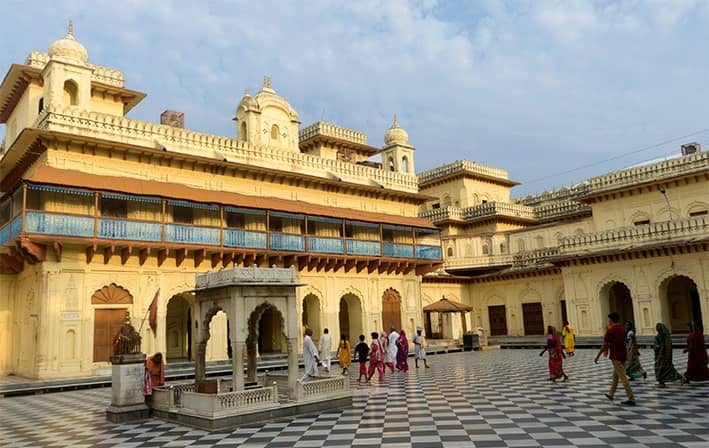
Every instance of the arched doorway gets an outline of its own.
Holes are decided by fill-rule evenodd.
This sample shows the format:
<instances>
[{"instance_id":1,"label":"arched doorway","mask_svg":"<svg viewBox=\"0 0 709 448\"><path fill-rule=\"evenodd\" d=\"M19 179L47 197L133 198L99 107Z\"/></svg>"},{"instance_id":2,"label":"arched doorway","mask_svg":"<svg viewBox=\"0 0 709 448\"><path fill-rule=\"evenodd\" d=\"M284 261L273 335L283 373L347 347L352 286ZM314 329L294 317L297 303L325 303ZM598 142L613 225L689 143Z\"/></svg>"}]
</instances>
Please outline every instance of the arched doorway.
<instances>
[{"instance_id":1,"label":"arched doorway","mask_svg":"<svg viewBox=\"0 0 709 448\"><path fill-rule=\"evenodd\" d=\"M607 321L606 316L612 312L617 312L620 316L620 323L629 320L635 321L632 299L629 288L623 282L612 282L604 286L601 291L601 298L603 323L604 327Z\"/></svg>"},{"instance_id":2,"label":"arched doorway","mask_svg":"<svg viewBox=\"0 0 709 448\"><path fill-rule=\"evenodd\" d=\"M209 339L208 339L206 347L206 360L225 360L229 359L229 343L228 326L229 326L227 314L223 311L219 309L211 318L208 324Z\"/></svg>"},{"instance_id":3,"label":"arched doorway","mask_svg":"<svg viewBox=\"0 0 709 448\"><path fill-rule=\"evenodd\" d=\"M91 299L91 304L97 306L94 312L94 325L93 358L93 362L108 362L113 351L113 339L125 322L126 314L133 305L133 297L129 291L118 285L113 283L93 292Z\"/></svg>"},{"instance_id":4,"label":"arched doorway","mask_svg":"<svg viewBox=\"0 0 709 448\"><path fill-rule=\"evenodd\" d=\"M174 296L168 301L165 327L166 337L166 359L171 362L188 361L192 361L192 314L191 307L194 300L192 296L187 294L179 294Z\"/></svg>"},{"instance_id":5,"label":"arched doorway","mask_svg":"<svg viewBox=\"0 0 709 448\"><path fill-rule=\"evenodd\" d=\"M316 339L321 334L320 311L320 302L317 296L313 294L307 294L303 300L302 307L302 321L301 321L303 329L310 328L313 330L313 335Z\"/></svg>"},{"instance_id":6,"label":"arched doorway","mask_svg":"<svg viewBox=\"0 0 709 448\"><path fill-rule=\"evenodd\" d=\"M673 333L687 333L689 330L689 322L692 321L699 324L703 324L702 319L700 300L698 289L696 284L690 277L680 275L670 277L661 283L660 290L660 294L663 320Z\"/></svg>"},{"instance_id":7,"label":"arched doorway","mask_svg":"<svg viewBox=\"0 0 709 448\"><path fill-rule=\"evenodd\" d=\"M382 328L388 332L392 326L399 330L402 328L401 323L401 296L395 289L389 288L384 293L382 297Z\"/></svg>"},{"instance_id":8,"label":"arched doorway","mask_svg":"<svg viewBox=\"0 0 709 448\"><path fill-rule=\"evenodd\" d=\"M274 306L270 306L263 310L258 322L257 348L260 354L277 353L286 353L286 340L283 334L284 322L280 312Z\"/></svg>"},{"instance_id":9,"label":"arched doorway","mask_svg":"<svg viewBox=\"0 0 709 448\"><path fill-rule=\"evenodd\" d=\"M346 335L350 341L354 341L361 334L363 334L361 300L355 295L350 293L343 295L340 301L339 320L339 325L340 335Z\"/></svg>"}]
</instances>

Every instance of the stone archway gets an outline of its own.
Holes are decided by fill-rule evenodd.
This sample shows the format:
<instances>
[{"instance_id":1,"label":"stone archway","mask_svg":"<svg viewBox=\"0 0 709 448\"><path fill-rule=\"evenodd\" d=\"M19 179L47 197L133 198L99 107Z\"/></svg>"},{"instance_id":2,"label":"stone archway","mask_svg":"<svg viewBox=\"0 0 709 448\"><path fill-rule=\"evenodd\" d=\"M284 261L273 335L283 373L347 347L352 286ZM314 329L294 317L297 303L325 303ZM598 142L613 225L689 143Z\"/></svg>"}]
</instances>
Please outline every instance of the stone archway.
<instances>
[{"instance_id":1,"label":"stone archway","mask_svg":"<svg viewBox=\"0 0 709 448\"><path fill-rule=\"evenodd\" d=\"M605 285L601 288L600 297L602 316L602 322L607 322L606 316L612 312L617 312L620 316L620 322L624 322L628 320L635 321L632 297L630 290L626 284L618 281L613 281Z\"/></svg>"},{"instance_id":2,"label":"stone archway","mask_svg":"<svg viewBox=\"0 0 709 448\"><path fill-rule=\"evenodd\" d=\"M259 353L284 353L287 349L287 337L285 331L285 321L280 311L277 307L268 302L263 302L254 309L249 316L248 321L248 335L246 339L246 348L248 359L248 375L247 379L250 383L256 380L256 360Z\"/></svg>"},{"instance_id":3,"label":"stone archway","mask_svg":"<svg viewBox=\"0 0 709 448\"><path fill-rule=\"evenodd\" d=\"M401 320L401 297L398 291L392 288L388 288L384 293L382 297L382 328L388 332L392 326L398 330L402 329Z\"/></svg>"},{"instance_id":4,"label":"stone archway","mask_svg":"<svg viewBox=\"0 0 709 448\"><path fill-rule=\"evenodd\" d=\"M695 282L689 277L682 275L675 275L665 279L660 286L660 295L662 315L662 319L670 329L672 333L687 333L689 330L689 322L692 321L699 324L703 324L702 320L701 303L697 286Z\"/></svg>"},{"instance_id":5,"label":"stone archway","mask_svg":"<svg viewBox=\"0 0 709 448\"><path fill-rule=\"evenodd\" d=\"M192 361L192 344L193 340L192 333L192 306L194 302L193 296L186 294L179 294L171 297L167 304L167 308L165 328L165 338L166 344L165 351L165 355L168 361Z\"/></svg>"},{"instance_id":6,"label":"stone archway","mask_svg":"<svg viewBox=\"0 0 709 448\"><path fill-rule=\"evenodd\" d=\"M339 321L339 325L340 335L346 335L350 341L356 340L360 334L363 334L362 315L362 311L361 300L356 295L349 293L342 296L340 300Z\"/></svg>"},{"instance_id":7,"label":"stone archway","mask_svg":"<svg viewBox=\"0 0 709 448\"><path fill-rule=\"evenodd\" d=\"M311 328L315 337L320 335L322 330L321 325L321 311L320 300L316 295L311 293L305 296L302 303L302 316L301 321L303 329L307 328Z\"/></svg>"}]
</instances>

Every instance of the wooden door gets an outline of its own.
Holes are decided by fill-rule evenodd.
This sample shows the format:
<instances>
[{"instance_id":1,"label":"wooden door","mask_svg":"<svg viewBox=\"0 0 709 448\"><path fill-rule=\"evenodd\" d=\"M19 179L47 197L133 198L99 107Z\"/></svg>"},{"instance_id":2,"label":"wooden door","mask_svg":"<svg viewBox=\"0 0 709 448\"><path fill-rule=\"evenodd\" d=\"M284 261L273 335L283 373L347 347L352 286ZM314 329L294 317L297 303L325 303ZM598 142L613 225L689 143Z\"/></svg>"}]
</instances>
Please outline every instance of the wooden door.
<instances>
[{"instance_id":1,"label":"wooden door","mask_svg":"<svg viewBox=\"0 0 709 448\"><path fill-rule=\"evenodd\" d=\"M525 335L544 335L544 327L542 307L542 303L525 303L527 304L522 304L524 328Z\"/></svg>"},{"instance_id":2,"label":"wooden door","mask_svg":"<svg viewBox=\"0 0 709 448\"><path fill-rule=\"evenodd\" d=\"M500 305L498 306L489 306L488 309L490 325L490 336L502 336L507 335L506 316L506 310L504 305Z\"/></svg>"},{"instance_id":3,"label":"wooden door","mask_svg":"<svg viewBox=\"0 0 709 448\"><path fill-rule=\"evenodd\" d=\"M382 328L388 333L393 325L398 331L402 328L401 323L401 298L398 292L390 288L384 294L382 298Z\"/></svg>"},{"instance_id":4,"label":"wooden door","mask_svg":"<svg viewBox=\"0 0 709 448\"><path fill-rule=\"evenodd\" d=\"M113 338L119 331L125 320L126 309L96 309L95 314L94 339L94 362L108 362L113 351Z\"/></svg>"}]
</instances>

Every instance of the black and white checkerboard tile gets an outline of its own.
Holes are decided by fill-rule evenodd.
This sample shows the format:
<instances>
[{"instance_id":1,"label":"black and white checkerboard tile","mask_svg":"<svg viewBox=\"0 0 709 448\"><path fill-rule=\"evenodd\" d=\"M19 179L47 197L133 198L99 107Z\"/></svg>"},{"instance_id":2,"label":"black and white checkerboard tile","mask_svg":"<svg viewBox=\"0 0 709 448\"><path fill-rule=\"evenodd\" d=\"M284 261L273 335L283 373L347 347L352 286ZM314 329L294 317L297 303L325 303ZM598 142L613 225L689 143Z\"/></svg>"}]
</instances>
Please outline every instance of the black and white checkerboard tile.
<instances>
[{"instance_id":1,"label":"black and white checkerboard tile","mask_svg":"<svg viewBox=\"0 0 709 448\"><path fill-rule=\"evenodd\" d=\"M567 359L565 368L570 377L569 382L553 384L547 381L546 358L540 358L535 350L504 350L430 356L432 369L412 368L408 374L387 374L383 384L359 385L354 381L354 408L346 411L331 412L229 431L209 433L156 420L135 424L114 425L105 421L104 410L110 399L109 388L0 399L0 447L180 447L184 446L251 447L458 447L536 447L557 446L576 447L611 446L619 448L642 447L709 447L709 384L668 384L667 389L658 389L652 379L652 352L643 350L641 359L648 370L648 380L633 382L637 406L629 407L619 404L625 397L621 386L614 402L608 401L604 395L610 385L611 369L609 360L593 365L594 350L580 350L575 357ZM675 366L684 371L687 356L676 352ZM351 376L354 380L358 370L355 365Z\"/></svg>"}]
</instances>

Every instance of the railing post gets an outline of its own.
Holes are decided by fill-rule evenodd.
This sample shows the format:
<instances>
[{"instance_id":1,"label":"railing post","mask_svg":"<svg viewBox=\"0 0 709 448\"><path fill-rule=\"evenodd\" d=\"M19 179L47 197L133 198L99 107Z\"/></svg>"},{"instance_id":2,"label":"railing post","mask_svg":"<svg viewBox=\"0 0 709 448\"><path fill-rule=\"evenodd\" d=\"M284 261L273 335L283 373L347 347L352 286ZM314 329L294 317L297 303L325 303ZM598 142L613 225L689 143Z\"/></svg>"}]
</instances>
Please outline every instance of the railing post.
<instances>
[{"instance_id":1,"label":"railing post","mask_svg":"<svg viewBox=\"0 0 709 448\"><path fill-rule=\"evenodd\" d=\"M98 230L99 224L98 226L99 204L99 194L98 192L94 192L94 222L93 237L96 239L98 236Z\"/></svg>"},{"instance_id":2,"label":"railing post","mask_svg":"<svg viewBox=\"0 0 709 448\"><path fill-rule=\"evenodd\" d=\"M166 208L166 200L162 198L161 203L161 242L165 242L165 234Z\"/></svg>"},{"instance_id":3,"label":"railing post","mask_svg":"<svg viewBox=\"0 0 709 448\"><path fill-rule=\"evenodd\" d=\"M21 229L19 233L24 234L26 230L25 227L26 216L27 202L27 184L23 182L22 187L23 190L22 195L22 205L21 212L22 216L21 221ZM10 223L11 223L13 219L11 216ZM12 204L10 204L12 210Z\"/></svg>"}]
</instances>

